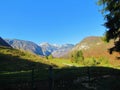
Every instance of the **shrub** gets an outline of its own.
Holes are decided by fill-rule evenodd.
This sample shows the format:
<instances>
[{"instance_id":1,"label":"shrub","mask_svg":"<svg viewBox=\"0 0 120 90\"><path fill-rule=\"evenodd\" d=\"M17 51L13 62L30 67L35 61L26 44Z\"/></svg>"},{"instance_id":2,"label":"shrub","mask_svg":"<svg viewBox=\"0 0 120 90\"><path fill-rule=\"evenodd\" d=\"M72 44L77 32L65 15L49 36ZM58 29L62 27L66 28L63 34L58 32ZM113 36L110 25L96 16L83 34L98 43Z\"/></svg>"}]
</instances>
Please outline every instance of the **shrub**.
<instances>
[{"instance_id":1,"label":"shrub","mask_svg":"<svg viewBox=\"0 0 120 90\"><path fill-rule=\"evenodd\" d=\"M53 55L51 53L48 57L48 59L53 59Z\"/></svg>"},{"instance_id":2,"label":"shrub","mask_svg":"<svg viewBox=\"0 0 120 90\"><path fill-rule=\"evenodd\" d=\"M73 53L72 51L71 58L71 62L80 63L84 61L84 57L82 51L74 51Z\"/></svg>"}]
</instances>

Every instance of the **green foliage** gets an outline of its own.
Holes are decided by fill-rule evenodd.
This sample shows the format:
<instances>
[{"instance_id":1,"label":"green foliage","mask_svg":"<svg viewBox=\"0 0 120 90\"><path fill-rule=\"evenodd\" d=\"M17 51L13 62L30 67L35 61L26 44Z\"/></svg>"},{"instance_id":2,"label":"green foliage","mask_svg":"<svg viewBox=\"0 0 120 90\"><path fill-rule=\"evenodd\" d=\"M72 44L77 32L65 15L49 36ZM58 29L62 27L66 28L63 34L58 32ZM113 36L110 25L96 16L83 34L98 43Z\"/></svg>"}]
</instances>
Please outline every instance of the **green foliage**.
<instances>
[{"instance_id":1,"label":"green foliage","mask_svg":"<svg viewBox=\"0 0 120 90\"><path fill-rule=\"evenodd\" d=\"M46 56L45 57L48 61L48 56Z\"/></svg>"},{"instance_id":2,"label":"green foliage","mask_svg":"<svg viewBox=\"0 0 120 90\"><path fill-rule=\"evenodd\" d=\"M71 58L71 62L80 63L84 61L84 57L82 51L74 51L73 53L72 51Z\"/></svg>"},{"instance_id":3,"label":"green foliage","mask_svg":"<svg viewBox=\"0 0 120 90\"><path fill-rule=\"evenodd\" d=\"M89 58L84 60L84 65L87 66L95 66L99 63L98 62L95 58Z\"/></svg>"},{"instance_id":4,"label":"green foliage","mask_svg":"<svg viewBox=\"0 0 120 90\"><path fill-rule=\"evenodd\" d=\"M23 71L30 70L32 67L37 68L42 67L40 68L48 67L46 66L50 64L46 61L45 60L45 59L41 57L31 53L15 49L11 48L4 47L0 47L0 72L3 71Z\"/></svg>"},{"instance_id":5,"label":"green foliage","mask_svg":"<svg viewBox=\"0 0 120 90\"><path fill-rule=\"evenodd\" d=\"M102 57L98 58L98 60L100 65L105 65L109 64L109 60L108 59L104 57Z\"/></svg>"},{"instance_id":6,"label":"green foliage","mask_svg":"<svg viewBox=\"0 0 120 90\"><path fill-rule=\"evenodd\" d=\"M103 41L107 43L108 43L107 37L106 36L106 32L105 35L102 36L101 39Z\"/></svg>"},{"instance_id":7,"label":"green foliage","mask_svg":"<svg viewBox=\"0 0 120 90\"><path fill-rule=\"evenodd\" d=\"M53 59L53 55L51 53L48 57L48 59Z\"/></svg>"},{"instance_id":8,"label":"green foliage","mask_svg":"<svg viewBox=\"0 0 120 90\"><path fill-rule=\"evenodd\" d=\"M120 0L98 0L98 5L103 5L104 6L102 10L102 12L104 15L104 17L106 21L104 24L104 25L107 29L105 36L105 38L104 39L108 42L112 39L116 40L115 41L115 46L110 49L110 53L112 54L112 51L116 51L119 52L120 50L120 44L119 46L120 42Z\"/></svg>"},{"instance_id":9,"label":"green foliage","mask_svg":"<svg viewBox=\"0 0 120 90\"><path fill-rule=\"evenodd\" d=\"M84 65L87 66L95 66L99 65L104 66L109 65L109 60L107 58L103 57L96 58L92 57L93 58L86 58L84 61Z\"/></svg>"}]
</instances>

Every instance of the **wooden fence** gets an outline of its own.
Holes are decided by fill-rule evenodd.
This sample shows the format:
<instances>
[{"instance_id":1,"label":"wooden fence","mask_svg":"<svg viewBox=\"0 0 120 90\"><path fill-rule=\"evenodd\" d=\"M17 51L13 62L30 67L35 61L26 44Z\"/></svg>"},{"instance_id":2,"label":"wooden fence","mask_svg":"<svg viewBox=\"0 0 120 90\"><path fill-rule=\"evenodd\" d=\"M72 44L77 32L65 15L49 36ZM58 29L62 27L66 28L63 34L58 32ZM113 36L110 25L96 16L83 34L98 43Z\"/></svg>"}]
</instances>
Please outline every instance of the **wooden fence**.
<instances>
[{"instance_id":1,"label":"wooden fence","mask_svg":"<svg viewBox=\"0 0 120 90\"><path fill-rule=\"evenodd\" d=\"M118 70L102 68L93 68L89 67L79 68L70 68L58 69L54 69L51 67L47 68L49 69L45 69L47 73L46 74L45 78L39 79L40 76L35 73L41 73L44 71L40 70L32 69L30 73L25 76L24 77L28 77L28 79L24 79L22 76L20 79L19 77L15 79L14 78L18 76L9 77L9 74L7 79L7 77L3 77L3 80L0 80L0 90L91 90L97 90L97 87L100 86L99 80L102 79L113 76L118 76L120 75L120 71ZM12 81L13 78L14 80Z\"/></svg>"}]
</instances>

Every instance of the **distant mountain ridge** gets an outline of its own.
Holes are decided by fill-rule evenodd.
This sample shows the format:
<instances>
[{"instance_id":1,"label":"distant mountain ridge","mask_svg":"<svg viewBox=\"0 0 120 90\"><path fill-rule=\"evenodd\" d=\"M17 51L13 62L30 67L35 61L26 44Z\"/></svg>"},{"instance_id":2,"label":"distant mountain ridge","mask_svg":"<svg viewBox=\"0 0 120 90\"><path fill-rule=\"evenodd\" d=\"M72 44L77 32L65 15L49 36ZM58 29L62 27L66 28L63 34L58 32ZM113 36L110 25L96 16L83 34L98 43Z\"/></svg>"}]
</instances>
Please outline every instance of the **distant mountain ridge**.
<instances>
[{"instance_id":1,"label":"distant mountain ridge","mask_svg":"<svg viewBox=\"0 0 120 90\"><path fill-rule=\"evenodd\" d=\"M5 39L6 42L10 44L13 48L25 50L33 53L38 55L47 56L51 54L55 57L61 57L65 55L63 54L67 54L74 46L75 45L69 44L60 45L54 44L50 44L46 42L47 43L42 43L39 45L35 44L34 42L22 40L14 39Z\"/></svg>"},{"instance_id":2,"label":"distant mountain ridge","mask_svg":"<svg viewBox=\"0 0 120 90\"><path fill-rule=\"evenodd\" d=\"M73 44L63 44L65 45L61 45L58 49L53 52L52 53L53 56L56 57L63 57L69 53L70 51L74 46Z\"/></svg>"},{"instance_id":3,"label":"distant mountain ridge","mask_svg":"<svg viewBox=\"0 0 120 90\"><path fill-rule=\"evenodd\" d=\"M41 43L40 46L41 47L44 54L45 55L47 56L51 54L55 57L61 57L68 53L74 46L73 44L68 44L60 45L54 44L50 44L46 42L47 43Z\"/></svg>"},{"instance_id":4,"label":"distant mountain ridge","mask_svg":"<svg viewBox=\"0 0 120 90\"><path fill-rule=\"evenodd\" d=\"M40 47L36 44L30 41L21 40L15 39L5 39L5 41L9 43L13 48L25 50L36 54L39 55L43 55L42 48Z\"/></svg>"},{"instance_id":5,"label":"distant mountain ridge","mask_svg":"<svg viewBox=\"0 0 120 90\"><path fill-rule=\"evenodd\" d=\"M59 48L59 46L47 43L48 42L43 42L45 43L41 43L40 46L41 47L44 54L44 55L48 56L49 55L53 53L51 52L53 52Z\"/></svg>"}]
</instances>

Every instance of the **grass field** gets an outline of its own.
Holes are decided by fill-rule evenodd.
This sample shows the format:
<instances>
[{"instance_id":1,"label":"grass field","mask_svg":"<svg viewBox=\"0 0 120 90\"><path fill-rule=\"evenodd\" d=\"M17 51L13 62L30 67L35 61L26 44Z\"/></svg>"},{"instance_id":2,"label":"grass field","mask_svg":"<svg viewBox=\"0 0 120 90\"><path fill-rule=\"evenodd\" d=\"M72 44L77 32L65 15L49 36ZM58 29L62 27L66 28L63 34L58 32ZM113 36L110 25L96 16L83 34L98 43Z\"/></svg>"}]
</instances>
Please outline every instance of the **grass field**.
<instances>
[{"instance_id":1,"label":"grass field","mask_svg":"<svg viewBox=\"0 0 120 90\"><path fill-rule=\"evenodd\" d=\"M7 90L12 88L14 90L26 90L33 90L31 89L34 85L36 87L36 90L38 90L37 88L41 88L41 90L49 90L44 88L47 87L49 88L48 81L49 83L49 75L50 75L49 71L49 67L52 66L53 66L52 76L54 80L54 89L57 90L80 90L78 89L87 90L95 90L96 87L97 89L98 90L113 90L115 87L116 89L115 90L119 90L120 86L120 82L119 84L120 78L120 73L119 66L114 67L114 65L111 65L108 59L104 58L105 57L97 58L86 58L84 61L84 63L72 63L69 59L57 58L47 59L44 57L39 56L20 50L9 48L4 47L0 47L0 89L2 90L4 87L4 90ZM92 85L87 85L90 84Z\"/></svg>"}]
</instances>

